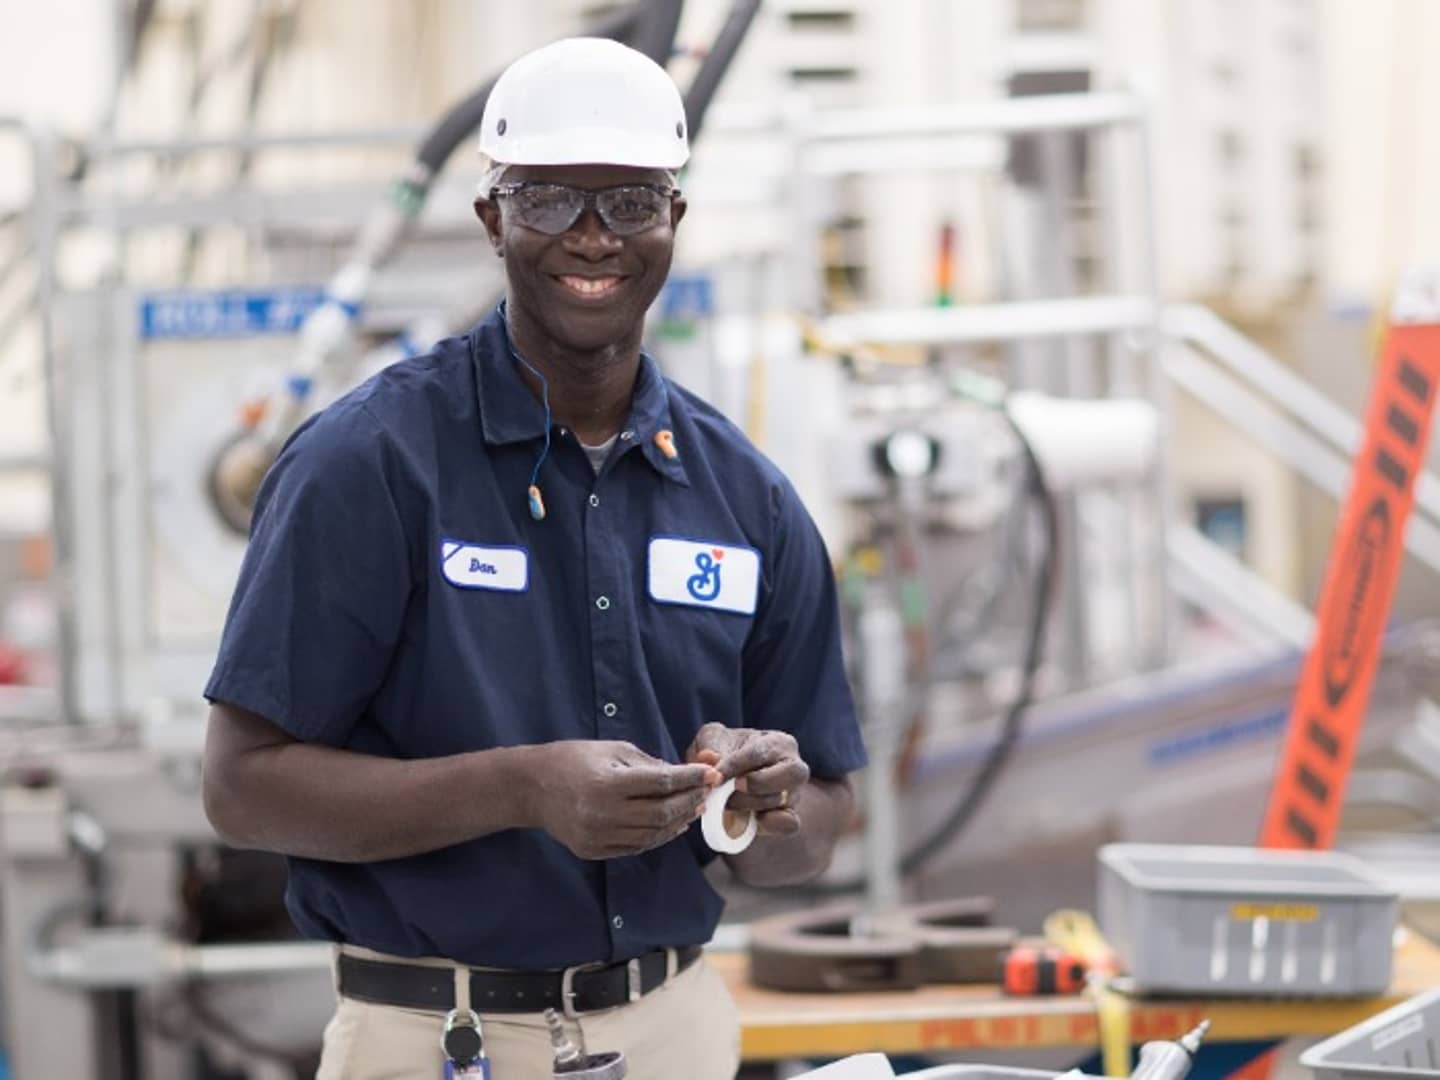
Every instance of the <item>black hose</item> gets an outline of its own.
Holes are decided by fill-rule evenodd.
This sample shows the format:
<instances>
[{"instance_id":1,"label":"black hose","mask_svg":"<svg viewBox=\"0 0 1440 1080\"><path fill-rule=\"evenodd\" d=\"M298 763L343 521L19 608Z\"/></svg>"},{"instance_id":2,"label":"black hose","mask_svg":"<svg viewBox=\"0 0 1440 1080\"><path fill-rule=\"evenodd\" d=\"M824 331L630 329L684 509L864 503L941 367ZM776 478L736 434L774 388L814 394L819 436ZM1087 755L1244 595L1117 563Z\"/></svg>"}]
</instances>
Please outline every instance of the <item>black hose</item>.
<instances>
[{"instance_id":1,"label":"black hose","mask_svg":"<svg viewBox=\"0 0 1440 1080\"><path fill-rule=\"evenodd\" d=\"M133 70L139 59L140 53L157 8L157 0L138 0L128 29L126 45L125 67L127 71Z\"/></svg>"},{"instance_id":2,"label":"black hose","mask_svg":"<svg viewBox=\"0 0 1440 1080\"><path fill-rule=\"evenodd\" d=\"M1033 701L1037 676L1043 657L1043 645L1053 591L1059 545L1059 515L1055 497L1046 480L1034 449L1008 412L1001 408L1001 413L1019 442L1027 467L1027 495L1038 502L1044 522L1045 550L1037 575L1022 671L1021 689L1006 713L1001 730L963 796L929 834L903 855L899 866L902 877L915 873L948 845L962 832L980 809L1007 764L1021 736L1025 711ZM825 881L803 886L800 891L820 896L843 895L862 891L866 883L863 875L836 881Z\"/></svg>"},{"instance_id":3,"label":"black hose","mask_svg":"<svg viewBox=\"0 0 1440 1080\"><path fill-rule=\"evenodd\" d=\"M1059 517L1057 504L1033 448L1009 413L1002 410L1002 414L1018 439L1027 464L1028 492L1039 504L1044 522L1045 551L1038 573L1023 665L1021 689L1007 713L1000 733L963 798L927 837L905 854L900 865L902 876L913 873L953 840L974 816L990 792L1009 759L1022 734L1024 712L1033 701L1037 676L1043 657L1043 647L1057 565L1059 542Z\"/></svg>"},{"instance_id":4,"label":"black hose","mask_svg":"<svg viewBox=\"0 0 1440 1080\"><path fill-rule=\"evenodd\" d=\"M701 64L685 96L686 120L689 140L693 145L702 126L705 115L718 88L747 34L760 6L760 0L736 0L727 19Z\"/></svg>"},{"instance_id":5,"label":"black hose","mask_svg":"<svg viewBox=\"0 0 1440 1080\"><path fill-rule=\"evenodd\" d=\"M1013 508L1008 510L997 529L999 554L993 560L997 565L988 584L982 581L984 588L976 600L971 586L980 572L967 578L940 599L936 605L937 619L940 629L935 651L942 654L952 648L964 651L967 642L979 628L995 620L1007 598L1012 595L1011 583L1026 576L1026 558L1023 534L1029 507L1025 501L1017 501ZM968 603L969 607L962 616L951 617L956 609Z\"/></svg>"},{"instance_id":6,"label":"black hose","mask_svg":"<svg viewBox=\"0 0 1440 1080\"><path fill-rule=\"evenodd\" d=\"M643 53L662 67L667 66L673 51L685 0L651 0L628 40L631 47Z\"/></svg>"}]
</instances>

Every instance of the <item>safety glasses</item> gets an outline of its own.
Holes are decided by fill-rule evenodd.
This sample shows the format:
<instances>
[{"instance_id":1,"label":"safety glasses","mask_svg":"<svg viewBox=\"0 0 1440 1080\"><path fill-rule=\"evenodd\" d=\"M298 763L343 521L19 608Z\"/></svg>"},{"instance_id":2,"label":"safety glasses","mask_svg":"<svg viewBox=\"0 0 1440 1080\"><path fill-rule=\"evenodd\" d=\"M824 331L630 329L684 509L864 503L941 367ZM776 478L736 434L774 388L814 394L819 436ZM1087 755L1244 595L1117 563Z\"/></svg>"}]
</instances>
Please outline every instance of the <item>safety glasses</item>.
<instances>
[{"instance_id":1,"label":"safety glasses","mask_svg":"<svg viewBox=\"0 0 1440 1080\"><path fill-rule=\"evenodd\" d=\"M617 236L629 236L668 223L671 202L680 195L680 189L644 184L628 184L596 190L581 189L559 184L538 182L517 182L495 186L490 197L502 196L507 199L515 220L523 226L551 236L561 235L570 229L587 209L594 209L605 226Z\"/></svg>"}]
</instances>

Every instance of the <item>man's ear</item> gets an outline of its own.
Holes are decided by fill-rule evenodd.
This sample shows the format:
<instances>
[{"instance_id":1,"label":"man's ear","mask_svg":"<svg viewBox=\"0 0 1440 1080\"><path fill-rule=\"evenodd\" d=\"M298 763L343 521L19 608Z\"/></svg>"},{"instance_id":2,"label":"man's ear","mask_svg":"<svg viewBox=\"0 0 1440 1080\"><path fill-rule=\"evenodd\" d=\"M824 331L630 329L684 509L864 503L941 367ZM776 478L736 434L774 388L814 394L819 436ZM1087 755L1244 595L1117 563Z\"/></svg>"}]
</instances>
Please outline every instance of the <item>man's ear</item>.
<instances>
[{"instance_id":1,"label":"man's ear","mask_svg":"<svg viewBox=\"0 0 1440 1080\"><path fill-rule=\"evenodd\" d=\"M504 258L504 247L503 236L500 226L500 207L492 200L478 195L474 201L473 206L477 217L481 222L485 229L491 245L497 256Z\"/></svg>"},{"instance_id":2,"label":"man's ear","mask_svg":"<svg viewBox=\"0 0 1440 1080\"><path fill-rule=\"evenodd\" d=\"M685 215L688 208L688 203L682 198L678 197L672 200L671 209L671 224L672 230L678 225Z\"/></svg>"}]
</instances>

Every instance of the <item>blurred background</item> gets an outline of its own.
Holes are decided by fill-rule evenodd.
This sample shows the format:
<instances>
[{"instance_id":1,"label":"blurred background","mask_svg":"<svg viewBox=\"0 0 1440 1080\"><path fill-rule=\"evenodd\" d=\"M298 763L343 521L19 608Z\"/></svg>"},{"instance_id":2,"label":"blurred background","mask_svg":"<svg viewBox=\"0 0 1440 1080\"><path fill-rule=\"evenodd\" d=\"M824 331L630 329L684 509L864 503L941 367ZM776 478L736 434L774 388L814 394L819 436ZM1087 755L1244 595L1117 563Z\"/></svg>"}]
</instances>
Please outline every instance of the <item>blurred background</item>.
<instances>
[{"instance_id":1,"label":"blurred background","mask_svg":"<svg viewBox=\"0 0 1440 1080\"><path fill-rule=\"evenodd\" d=\"M50 1016L117 1039L156 1076L292 1066L320 1030L311 1014L280 1006L296 1030L269 1043L244 1029L249 1008L273 1036L280 985L314 978L313 956L251 952L221 1009L174 947L287 938L274 863L221 850L199 812L197 777L205 679L243 548L254 481L293 424L375 370L479 319L499 298L504 281L474 216L476 93L524 50L569 33L674 24L656 39L692 110L695 154L680 180L690 202L670 283L651 313L647 346L669 373L722 408L792 476L822 528L841 576L851 670L876 764L867 778L865 828L844 847L828 887L877 905L975 890L994 895L1015 926L1094 895L1094 849L1107 839L1246 842L1254 838L1355 447L1389 305L1402 272L1440 258L1440 135L1427 104L1440 99L1440 4L1429 0L793 0L627 4L564 0L6 0L0 48L0 836L8 838L1 910L9 1042ZM1440 679L1440 486L1423 476L1349 812L1346 843L1410 875L1440 819L1440 735L1430 695ZM78 1038L28 1075L98 1075L91 1042ZM735 922L814 899L732 892Z\"/></svg>"}]
</instances>

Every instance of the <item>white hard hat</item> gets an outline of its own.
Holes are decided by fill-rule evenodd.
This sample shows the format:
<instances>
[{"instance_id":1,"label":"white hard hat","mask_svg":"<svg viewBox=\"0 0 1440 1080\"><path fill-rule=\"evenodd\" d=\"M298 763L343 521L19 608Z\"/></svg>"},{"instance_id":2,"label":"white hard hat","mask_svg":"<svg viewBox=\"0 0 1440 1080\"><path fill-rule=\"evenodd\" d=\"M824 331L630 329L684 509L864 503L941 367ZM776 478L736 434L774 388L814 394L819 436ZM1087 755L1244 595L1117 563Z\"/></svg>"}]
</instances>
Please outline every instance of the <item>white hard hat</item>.
<instances>
[{"instance_id":1,"label":"white hard hat","mask_svg":"<svg viewBox=\"0 0 1440 1080\"><path fill-rule=\"evenodd\" d=\"M683 102L676 86L665 70L644 54L610 39L581 37L560 40L520 57L500 75L486 103L480 130L479 151L493 162L509 165L610 164L676 170L688 159L689 149Z\"/></svg>"}]
</instances>

